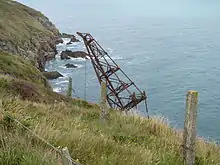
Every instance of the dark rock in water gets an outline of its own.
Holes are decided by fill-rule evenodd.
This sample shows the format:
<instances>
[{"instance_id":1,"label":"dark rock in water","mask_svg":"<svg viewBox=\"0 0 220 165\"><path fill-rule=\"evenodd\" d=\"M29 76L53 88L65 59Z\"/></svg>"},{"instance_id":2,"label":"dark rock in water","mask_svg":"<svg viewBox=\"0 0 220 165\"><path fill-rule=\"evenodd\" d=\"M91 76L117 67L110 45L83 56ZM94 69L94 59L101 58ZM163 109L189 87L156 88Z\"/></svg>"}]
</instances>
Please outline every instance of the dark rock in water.
<instances>
[{"instance_id":1,"label":"dark rock in water","mask_svg":"<svg viewBox=\"0 0 220 165\"><path fill-rule=\"evenodd\" d=\"M71 38L76 36L72 34L62 33L61 36L63 38Z\"/></svg>"},{"instance_id":2,"label":"dark rock in water","mask_svg":"<svg viewBox=\"0 0 220 165\"><path fill-rule=\"evenodd\" d=\"M61 36L64 38L70 38L71 39L69 43L67 43L67 45L71 44L73 42L81 42L77 39L76 39L75 35L64 33L63 32Z\"/></svg>"},{"instance_id":3,"label":"dark rock in water","mask_svg":"<svg viewBox=\"0 0 220 165\"><path fill-rule=\"evenodd\" d=\"M65 50L67 51L62 51L61 56L62 58L62 56L65 57L69 57L67 56L74 58L83 58L88 59L85 57L89 55L85 52L81 51L79 51L73 52L69 50Z\"/></svg>"},{"instance_id":4,"label":"dark rock in water","mask_svg":"<svg viewBox=\"0 0 220 165\"><path fill-rule=\"evenodd\" d=\"M58 77L63 77L63 75L56 71L51 71L53 72L42 72L45 77L50 80L60 78Z\"/></svg>"},{"instance_id":5,"label":"dark rock in water","mask_svg":"<svg viewBox=\"0 0 220 165\"><path fill-rule=\"evenodd\" d=\"M69 64L64 65L68 68L77 68L77 66L73 64L67 63Z\"/></svg>"},{"instance_id":6,"label":"dark rock in water","mask_svg":"<svg viewBox=\"0 0 220 165\"><path fill-rule=\"evenodd\" d=\"M61 60L66 60L70 59L70 56L69 58L67 53L63 53L63 51L60 56L61 58Z\"/></svg>"},{"instance_id":7,"label":"dark rock in water","mask_svg":"<svg viewBox=\"0 0 220 165\"><path fill-rule=\"evenodd\" d=\"M47 61L51 61L49 60L55 59L55 52L47 52L49 53L45 53L46 62Z\"/></svg>"},{"instance_id":8,"label":"dark rock in water","mask_svg":"<svg viewBox=\"0 0 220 165\"><path fill-rule=\"evenodd\" d=\"M77 39L76 39L75 35L73 38L72 36L70 42L81 42Z\"/></svg>"},{"instance_id":9,"label":"dark rock in water","mask_svg":"<svg viewBox=\"0 0 220 165\"><path fill-rule=\"evenodd\" d=\"M55 42L56 45L60 43L61 43L65 42L60 38L57 38Z\"/></svg>"},{"instance_id":10,"label":"dark rock in water","mask_svg":"<svg viewBox=\"0 0 220 165\"><path fill-rule=\"evenodd\" d=\"M66 44L67 45L69 45L73 43L71 41Z\"/></svg>"}]
</instances>

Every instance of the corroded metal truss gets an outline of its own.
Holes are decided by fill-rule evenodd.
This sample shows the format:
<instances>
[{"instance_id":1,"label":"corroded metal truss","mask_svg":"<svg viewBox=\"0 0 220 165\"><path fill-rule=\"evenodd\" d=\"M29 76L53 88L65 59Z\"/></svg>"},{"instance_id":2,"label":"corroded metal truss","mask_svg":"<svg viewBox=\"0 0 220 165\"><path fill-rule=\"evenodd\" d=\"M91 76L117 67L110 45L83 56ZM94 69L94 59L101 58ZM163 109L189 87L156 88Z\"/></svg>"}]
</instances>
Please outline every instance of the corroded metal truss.
<instances>
[{"instance_id":1,"label":"corroded metal truss","mask_svg":"<svg viewBox=\"0 0 220 165\"><path fill-rule=\"evenodd\" d=\"M107 88L107 100L110 106L110 107L121 110L125 110L127 111L134 107L136 107L140 102L145 101L145 105L147 97L145 91L142 92L135 84L122 70L99 44L89 33L83 33L77 32L77 33L83 40L89 55L95 71L100 84L101 84L102 81L106 82Z\"/></svg>"}]
</instances>

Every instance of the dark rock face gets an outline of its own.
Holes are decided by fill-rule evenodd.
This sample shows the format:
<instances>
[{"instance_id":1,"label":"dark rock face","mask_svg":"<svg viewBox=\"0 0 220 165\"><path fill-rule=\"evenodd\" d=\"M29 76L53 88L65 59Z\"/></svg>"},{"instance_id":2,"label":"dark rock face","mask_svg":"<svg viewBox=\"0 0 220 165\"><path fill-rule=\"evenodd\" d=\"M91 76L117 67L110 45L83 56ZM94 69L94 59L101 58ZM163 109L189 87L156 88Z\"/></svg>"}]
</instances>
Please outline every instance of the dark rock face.
<instances>
[{"instance_id":1,"label":"dark rock face","mask_svg":"<svg viewBox=\"0 0 220 165\"><path fill-rule=\"evenodd\" d=\"M71 58L67 56L69 55L67 54L62 52L60 56L61 58L61 60L69 60Z\"/></svg>"},{"instance_id":2,"label":"dark rock face","mask_svg":"<svg viewBox=\"0 0 220 165\"><path fill-rule=\"evenodd\" d=\"M77 39L76 39L75 35L72 34L62 33L61 37L62 36L64 38L70 38L71 39L69 43L66 44L68 45L74 42L81 42Z\"/></svg>"},{"instance_id":3,"label":"dark rock face","mask_svg":"<svg viewBox=\"0 0 220 165\"><path fill-rule=\"evenodd\" d=\"M70 41L71 42L69 42L65 45L69 45L73 43L74 42L81 42L79 40L74 37L72 37Z\"/></svg>"},{"instance_id":4,"label":"dark rock face","mask_svg":"<svg viewBox=\"0 0 220 165\"><path fill-rule=\"evenodd\" d=\"M87 59L88 54L86 52L80 51L73 52L69 50L65 50L67 51L62 51L61 55L61 59L63 55L63 57L69 57L67 56L74 58L83 58Z\"/></svg>"},{"instance_id":5,"label":"dark rock face","mask_svg":"<svg viewBox=\"0 0 220 165\"><path fill-rule=\"evenodd\" d=\"M76 36L72 34L71 34L63 33L61 34L62 38L71 38Z\"/></svg>"},{"instance_id":6,"label":"dark rock face","mask_svg":"<svg viewBox=\"0 0 220 165\"><path fill-rule=\"evenodd\" d=\"M58 77L63 77L63 75L56 71L51 71L53 72L43 72L43 74L46 78L50 80L60 78Z\"/></svg>"},{"instance_id":7,"label":"dark rock face","mask_svg":"<svg viewBox=\"0 0 220 165\"><path fill-rule=\"evenodd\" d=\"M66 44L67 45L69 45L73 43L71 41Z\"/></svg>"},{"instance_id":8,"label":"dark rock face","mask_svg":"<svg viewBox=\"0 0 220 165\"><path fill-rule=\"evenodd\" d=\"M55 41L56 46L57 44L65 42L62 40L62 38L57 37Z\"/></svg>"},{"instance_id":9,"label":"dark rock face","mask_svg":"<svg viewBox=\"0 0 220 165\"><path fill-rule=\"evenodd\" d=\"M70 42L81 42L77 39L76 39L75 35L73 38L72 36Z\"/></svg>"},{"instance_id":10,"label":"dark rock face","mask_svg":"<svg viewBox=\"0 0 220 165\"><path fill-rule=\"evenodd\" d=\"M59 31L51 21L45 16L41 13L33 9L23 5L18 2L14 1L12 3L8 1L1 1L0 10L3 15L7 14L7 18L10 18L11 22L5 21L3 25L1 23L0 32L0 51L6 52L23 58L32 62L33 65L41 71L45 71L45 64L46 60L51 60L57 52L56 49L56 44L62 43L61 35ZM16 16L18 11L19 16L14 17ZM4 19L0 18L0 22ZM10 27L14 27L12 31ZM26 36L22 35L21 34L25 34ZM25 20L30 20L26 22ZM19 23L24 22L26 23Z\"/></svg>"},{"instance_id":11,"label":"dark rock face","mask_svg":"<svg viewBox=\"0 0 220 165\"><path fill-rule=\"evenodd\" d=\"M77 68L77 66L73 64L72 64L69 63L65 65L67 69L68 68Z\"/></svg>"},{"instance_id":12,"label":"dark rock face","mask_svg":"<svg viewBox=\"0 0 220 165\"><path fill-rule=\"evenodd\" d=\"M55 57L56 53L54 52L48 52L50 53L45 53L45 60L47 61L51 61L49 60L55 59Z\"/></svg>"}]
</instances>

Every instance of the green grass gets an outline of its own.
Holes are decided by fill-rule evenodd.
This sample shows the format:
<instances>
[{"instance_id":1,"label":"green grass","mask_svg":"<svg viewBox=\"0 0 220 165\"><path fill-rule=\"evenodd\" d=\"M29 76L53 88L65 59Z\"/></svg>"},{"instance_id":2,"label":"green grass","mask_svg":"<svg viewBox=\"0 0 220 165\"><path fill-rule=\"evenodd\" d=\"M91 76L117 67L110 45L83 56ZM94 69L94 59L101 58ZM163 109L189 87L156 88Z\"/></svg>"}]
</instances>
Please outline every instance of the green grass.
<instances>
[{"instance_id":1,"label":"green grass","mask_svg":"<svg viewBox=\"0 0 220 165\"><path fill-rule=\"evenodd\" d=\"M47 81L45 77L43 76L41 72L34 67L33 66L30 62L21 58L17 56L11 55L6 53L0 52L0 76L9 76L12 78L20 79L24 80L44 86L50 88L50 86Z\"/></svg>"},{"instance_id":2,"label":"green grass","mask_svg":"<svg viewBox=\"0 0 220 165\"><path fill-rule=\"evenodd\" d=\"M1 100L0 113L2 117L0 127L1 128L0 135L0 160L5 160L4 165L14 164L18 161L23 162L20 164L27 164L33 161L33 163L52 164L57 164L59 156L46 145L14 122L7 119L7 114L17 119L34 131L53 145L58 146L68 147L71 155L74 159L78 159L82 164L95 165L118 164L123 165L152 165L173 165L182 165L181 150L182 137L181 132L177 132L161 121L161 119L154 118L150 120L138 117L132 117L124 116L116 111L111 111L106 124L101 124L99 115L101 110L93 107L87 108L79 106L72 102L68 103L45 104L41 103L36 103L28 101L23 101L16 99L5 98ZM206 143L203 139L198 139L196 153L196 165L215 165L220 164L220 149L213 143ZM19 156L21 160L13 159Z\"/></svg>"},{"instance_id":3,"label":"green grass","mask_svg":"<svg viewBox=\"0 0 220 165\"><path fill-rule=\"evenodd\" d=\"M10 0L0 0L0 38L1 40L11 42L14 46L19 47L25 50L29 49L30 50L35 50L37 45L36 45L38 41L40 41L43 39L52 37L55 35L59 34L59 32L56 28L52 29L46 26L42 23L41 23L40 19L46 20L47 18L41 13L40 12L21 4L18 2Z\"/></svg>"},{"instance_id":4,"label":"green grass","mask_svg":"<svg viewBox=\"0 0 220 165\"><path fill-rule=\"evenodd\" d=\"M84 165L114 165L118 164L123 165L182 165L181 149L182 139L182 133L174 130L160 119L154 118L149 120L144 118L124 116L118 112L111 110L104 125L100 120L100 109L98 105L89 103L83 100L72 99L68 97L58 94L52 91L43 75L28 62L18 57L0 52L0 69L1 72L0 79L0 165L6 165L16 164L26 165L30 164L57 165L60 160L60 156L48 146L41 141L26 130L11 120L9 116L17 119L29 128L55 146L68 147L72 158L77 159ZM196 165L216 165L220 164L220 149L216 144L205 142L206 141L198 138L196 153ZM36 80L36 76L41 77Z\"/></svg>"},{"instance_id":5,"label":"green grass","mask_svg":"<svg viewBox=\"0 0 220 165\"><path fill-rule=\"evenodd\" d=\"M53 92L45 77L29 62L13 55L0 52L0 156L0 165L56 165L60 164L60 156L47 145L34 136L11 119L10 117L16 118L29 128L55 146L68 147L72 158L77 159L83 165L182 165L181 149L182 139L182 132L173 129L161 119L157 118L147 119L139 117L133 117L125 116L118 112L111 110L104 125L100 120L100 109L98 105L89 103L83 100L72 99L68 97ZM9 41L15 45L24 48L35 49L35 43L43 37L51 37L56 31L45 30L45 27L37 20L40 18L45 18L41 13L11 0L0 0L0 38L4 41ZM198 138L196 145L196 165L220 165L220 149L217 145Z\"/></svg>"},{"instance_id":6,"label":"green grass","mask_svg":"<svg viewBox=\"0 0 220 165\"><path fill-rule=\"evenodd\" d=\"M124 116L118 112L111 110L104 125L100 120L100 109L98 105L89 103L83 100L73 99L53 92L44 76L28 62L10 54L0 53L0 117L0 165L27 165L31 164L56 165L60 162L60 156L48 146L41 141L26 130L11 120L9 116L17 119L29 128L55 146L68 147L72 158L77 159L84 165L137 165L182 165L181 149L182 139L182 133L175 130L159 119L153 118L149 120L144 118ZM198 138L196 152L196 165L216 165L220 164L220 148L215 144Z\"/></svg>"}]
</instances>

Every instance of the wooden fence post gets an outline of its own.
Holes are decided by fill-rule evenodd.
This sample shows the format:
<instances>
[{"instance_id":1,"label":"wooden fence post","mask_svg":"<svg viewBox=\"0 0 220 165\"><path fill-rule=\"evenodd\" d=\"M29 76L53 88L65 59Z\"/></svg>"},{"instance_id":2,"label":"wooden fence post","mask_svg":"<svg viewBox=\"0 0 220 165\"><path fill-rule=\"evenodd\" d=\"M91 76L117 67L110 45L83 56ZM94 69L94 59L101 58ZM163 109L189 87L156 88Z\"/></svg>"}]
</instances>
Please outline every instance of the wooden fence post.
<instances>
[{"instance_id":1,"label":"wooden fence post","mask_svg":"<svg viewBox=\"0 0 220 165\"><path fill-rule=\"evenodd\" d=\"M72 165L71 155L70 157L70 155L67 147L65 147L61 150L62 156L61 154L62 158L63 165Z\"/></svg>"},{"instance_id":2,"label":"wooden fence post","mask_svg":"<svg viewBox=\"0 0 220 165\"><path fill-rule=\"evenodd\" d=\"M102 121L105 121L106 120L107 112L107 107L106 103L107 97L107 90L106 83L105 82L101 82L101 99L100 103L101 111L101 115L100 116Z\"/></svg>"},{"instance_id":3,"label":"wooden fence post","mask_svg":"<svg viewBox=\"0 0 220 165\"><path fill-rule=\"evenodd\" d=\"M69 81L67 95L68 97L72 97L72 79L73 78L69 77Z\"/></svg>"},{"instance_id":4,"label":"wooden fence post","mask_svg":"<svg viewBox=\"0 0 220 165\"><path fill-rule=\"evenodd\" d=\"M189 91L187 92L186 105L186 110L184 127L183 142L183 154L184 164L187 165L195 165L195 156L196 138L196 119L197 115L198 97L198 92L196 91Z\"/></svg>"}]
</instances>

